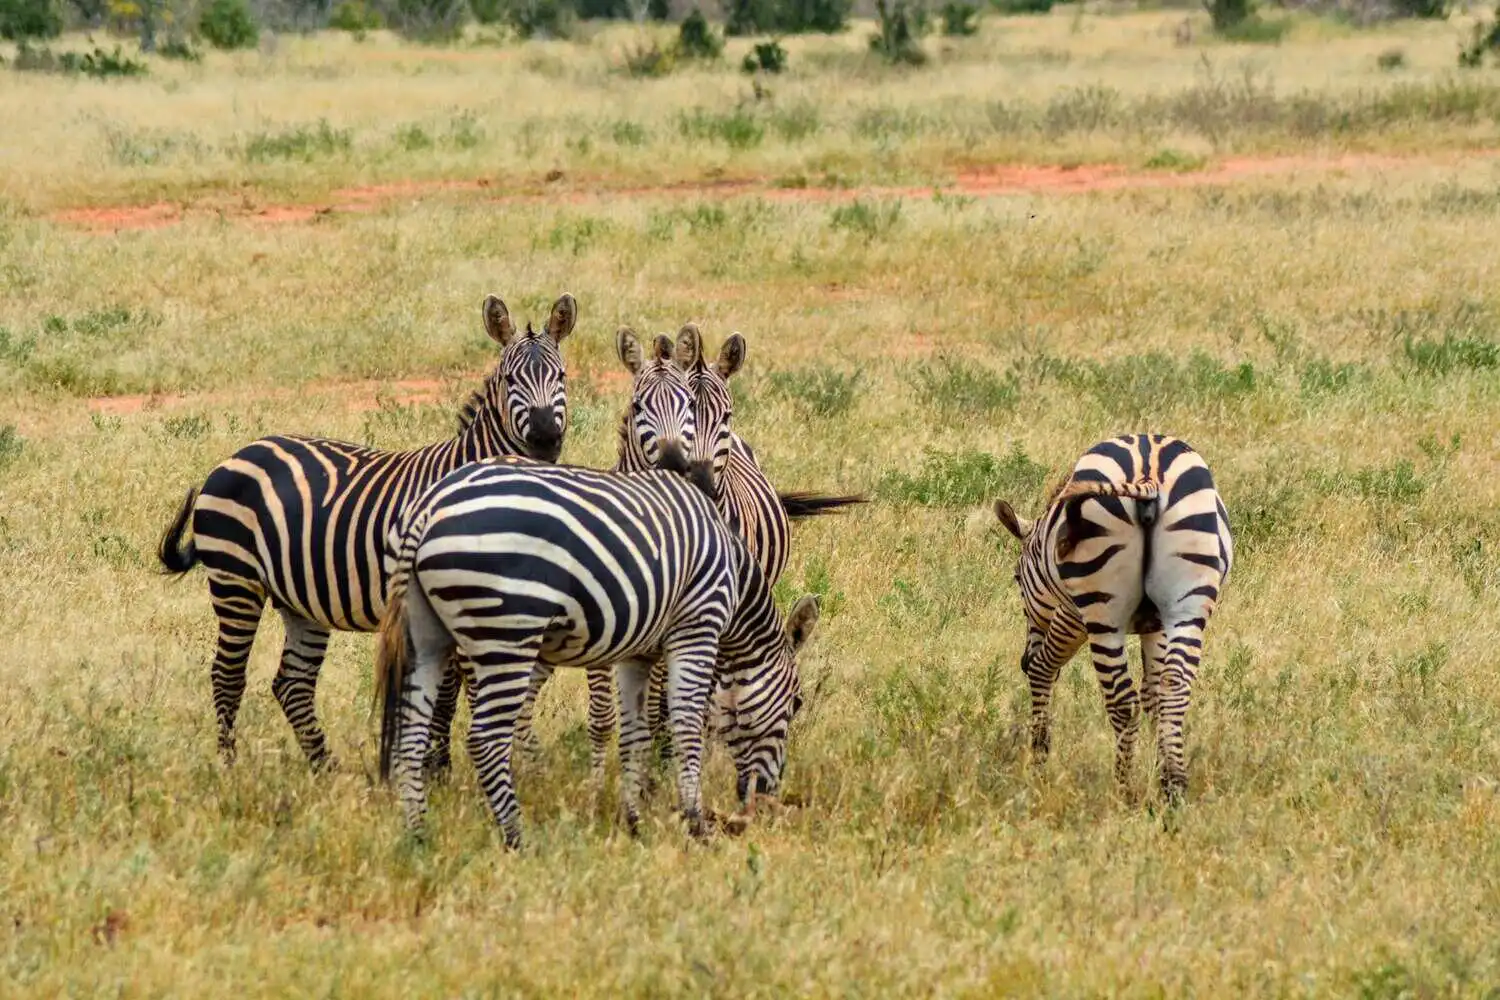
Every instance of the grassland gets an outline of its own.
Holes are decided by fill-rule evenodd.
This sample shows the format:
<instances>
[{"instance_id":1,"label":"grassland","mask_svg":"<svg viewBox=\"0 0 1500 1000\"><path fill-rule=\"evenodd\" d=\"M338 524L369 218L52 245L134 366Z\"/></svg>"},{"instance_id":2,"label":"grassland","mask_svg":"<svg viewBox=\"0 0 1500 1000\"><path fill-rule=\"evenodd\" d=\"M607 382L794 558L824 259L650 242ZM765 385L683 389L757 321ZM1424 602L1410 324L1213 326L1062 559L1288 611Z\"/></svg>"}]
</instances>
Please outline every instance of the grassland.
<instances>
[{"instance_id":1,"label":"grassland","mask_svg":"<svg viewBox=\"0 0 1500 1000\"><path fill-rule=\"evenodd\" d=\"M1455 24L1361 32L1304 20L1280 47L1173 46L1174 14L994 20L926 71L886 71L861 56L862 36L791 44L794 72L761 101L729 66L637 82L612 69L631 32L613 28L586 42L432 50L319 36L118 85L8 75L0 92L0 399L0 994L7 996L1229 995L1411 997L1492 995L1500 980L1500 701L1494 608L1500 581L1500 310L1495 267L1500 161L1472 152L1499 146L1500 78L1452 71ZM807 803L705 847L687 845L662 794L639 842L614 824L612 794L588 788L582 678L559 676L538 713L544 753L520 775L529 848L502 852L466 763L435 799L431 845L406 842L392 795L373 782L369 636L334 639L319 704L343 770L312 778L269 691L281 626L268 620L252 664L235 769L216 761L207 673L213 626L203 580L163 581L150 554L184 489L254 434L300 430L406 447L450 434L457 403L493 358L477 310L489 290L536 319L562 289L578 296L567 461L608 464L622 400L611 344L615 325L749 337L735 420L783 488L862 488L880 501L847 517L799 527L782 597L821 592L826 617L802 667L814 696L795 733L788 782ZM1051 763L1028 767L1013 545L991 528L988 502L1001 494L1032 514L1046 482L1098 437L1141 428L1184 435L1215 468L1241 546L1189 718L1190 804L1165 816L1142 763L1133 805L1113 787L1109 732L1091 670L1079 659L1064 670ZM1206 161L1274 152L1308 158L1305 170L1220 184L1064 194L872 196L860 184L933 185L989 163L1109 162L1140 169L1164 150ZM69 207L134 203L318 202L343 185L485 177L491 189L419 191L360 211L277 225L198 211L174 225L100 233L52 218ZM843 198L623 191L644 183L827 177L854 188ZM1204 113L1213 135L1154 113L1215 89L1244 99ZM730 141L681 123L736 117L759 139ZM726 805L733 791L722 755L713 761L709 800ZM1332 171L1318 162L1353 149L1392 156ZM1062 115L1081 93L1107 109L1091 120ZM1379 71L1377 53L1404 50L1404 70Z\"/></svg>"}]
</instances>

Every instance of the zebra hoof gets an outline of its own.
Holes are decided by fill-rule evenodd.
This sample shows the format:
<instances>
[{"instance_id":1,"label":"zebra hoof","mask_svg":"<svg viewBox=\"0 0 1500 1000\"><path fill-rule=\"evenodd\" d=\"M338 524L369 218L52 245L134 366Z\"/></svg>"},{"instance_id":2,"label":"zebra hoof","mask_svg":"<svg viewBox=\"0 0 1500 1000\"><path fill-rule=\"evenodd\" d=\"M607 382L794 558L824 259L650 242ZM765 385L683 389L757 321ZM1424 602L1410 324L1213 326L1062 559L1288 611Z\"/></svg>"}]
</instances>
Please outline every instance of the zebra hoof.
<instances>
[{"instance_id":1,"label":"zebra hoof","mask_svg":"<svg viewBox=\"0 0 1500 1000\"><path fill-rule=\"evenodd\" d=\"M696 840L705 840L708 835L708 829L703 817L696 809L684 814L690 836Z\"/></svg>"}]
</instances>

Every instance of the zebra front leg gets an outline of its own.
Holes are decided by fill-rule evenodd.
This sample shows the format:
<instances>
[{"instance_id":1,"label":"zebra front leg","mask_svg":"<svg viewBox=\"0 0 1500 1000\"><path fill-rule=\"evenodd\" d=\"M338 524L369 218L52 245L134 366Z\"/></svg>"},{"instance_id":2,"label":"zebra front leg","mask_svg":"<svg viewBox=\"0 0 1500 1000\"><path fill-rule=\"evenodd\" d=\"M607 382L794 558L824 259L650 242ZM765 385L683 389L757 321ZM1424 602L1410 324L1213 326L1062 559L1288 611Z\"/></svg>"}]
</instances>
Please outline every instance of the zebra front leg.
<instances>
[{"instance_id":1,"label":"zebra front leg","mask_svg":"<svg viewBox=\"0 0 1500 1000\"><path fill-rule=\"evenodd\" d=\"M598 784L604 780L609 739L615 729L617 718L612 672L607 669L589 669L586 673L589 699L588 706L588 731L590 742L590 777Z\"/></svg>"},{"instance_id":2,"label":"zebra front leg","mask_svg":"<svg viewBox=\"0 0 1500 1000\"><path fill-rule=\"evenodd\" d=\"M669 722L668 673L665 657L659 657L651 668L647 699L647 719L654 746L661 760L669 760L673 752Z\"/></svg>"},{"instance_id":3,"label":"zebra front leg","mask_svg":"<svg viewBox=\"0 0 1500 1000\"><path fill-rule=\"evenodd\" d=\"M622 764L621 803L628 828L632 836L637 836L639 829L640 807L646 751L651 740L646 720L645 703L649 678L650 662L638 659L628 659L615 664L615 675L619 701L620 719L620 752Z\"/></svg>"},{"instance_id":4,"label":"zebra front leg","mask_svg":"<svg viewBox=\"0 0 1500 1000\"><path fill-rule=\"evenodd\" d=\"M461 652L464 656L471 697L472 719L467 745L479 782L508 848L518 849L522 842L519 804L515 792L512 762L512 751L516 730L528 693L532 689L541 639L540 635L520 642L464 642Z\"/></svg>"},{"instance_id":5,"label":"zebra front leg","mask_svg":"<svg viewBox=\"0 0 1500 1000\"><path fill-rule=\"evenodd\" d=\"M705 834L701 796L701 771L705 718L715 679L718 646L695 644L667 650L667 687L672 737L678 760L679 808L692 836L702 838Z\"/></svg>"},{"instance_id":6,"label":"zebra front leg","mask_svg":"<svg viewBox=\"0 0 1500 1000\"><path fill-rule=\"evenodd\" d=\"M429 781L445 781L451 772L452 732L459 694L462 688L463 674L456 657L450 657L445 666L432 721L431 742L424 760L424 769Z\"/></svg>"},{"instance_id":7,"label":"zebra front leg","mask_svg":"<svg viewBox=\"0 0 1500 1000\"><path fill-rule=\"evenodd\" d=\"M301 748L313 770L320 771L337 766L328 750L326 737L317 720L315 708L316 683L325 657L330 634L330 628L282 608L280 612L285 628L285 643L279 668L272 684L272 690L294 732Z\"/></svg>"},{"instance_id":8,"label":"zebra front leg","mask_svg":"<svg viewBox=\"0 0 1500 1000\"><path fill-rule=\"evenodd\" d=\"M1116 738L1115 777L1122 786L1128 783L1135 743L1139 727L1139 700L1130 675L1125 645L1127 633L1110 625L1090 621L1088 625L1090 654L1104 696L1105 706Z\"/></svg>"},{"instance_id":9,"label":"zebra front leg","mask_svg":"<svg viewBox=\"0 0 1500 1000\"><path fill-rule=\"evenodd\" d=\"M212 694L218 725L218 749L225 764L233 764L236 752L234 727L246 684L246 668L266 598L258 584L244 579L209 576L210 597L218 622L218 636L211 671Z\"/></svg>"},{"instance_id":10,"label":"zebra front leg","mask_svg":"<svg viewBox=\"0 0 1500 1000\"><path fill-rule=\"evenodd\" d=\"M1174 804L1180 803L1185 795L1187 786L1187 774L1184 760L1183 727L1201 655L1205 621L1201 618L1191 618L1168 626L1165 630L1165 653L1162 661L1160 687L1157 709L1158 714L1157 733L1162 789L1167 800Z\"/></svg>"}]
</instances>

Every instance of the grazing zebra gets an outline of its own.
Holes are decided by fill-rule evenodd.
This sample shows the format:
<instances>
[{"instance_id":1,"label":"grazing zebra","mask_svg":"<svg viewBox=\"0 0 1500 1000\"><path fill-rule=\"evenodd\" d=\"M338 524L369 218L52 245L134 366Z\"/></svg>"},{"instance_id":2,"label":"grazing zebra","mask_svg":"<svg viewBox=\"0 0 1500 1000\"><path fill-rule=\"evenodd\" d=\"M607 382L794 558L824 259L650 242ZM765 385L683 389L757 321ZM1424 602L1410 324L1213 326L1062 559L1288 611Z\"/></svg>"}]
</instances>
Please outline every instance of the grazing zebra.
<instances>
[{"instance_id":1,"label":"grazing zebra","mask_svg":"<svg viewBox=\"0 0 1500 1000\"><path fill-rule=\"evenodd\" d=\"M699 784L704 713L716 682L728 691L728 730L742 802L777 791L784 767L788 728L801 703L795 655L817 624L818 601L804 597L790 612L785 631L763 572L703 493L675 473L654 471L625 474L497 459L452 472L407 510L396 540L392 594L381 632L376 670L377 702L381 712L380 769L386 780L395 772L408 828L422 828L426 805L424 767L432 710L453 653L472 696L473 714L467 749L507 845L519 846L521 831L511 772L512 742L535 667L573 666L595 671L615 665L621 693L624 811L633 832L638 822L643 750L649 739L644 720L644 695L650 663L663 652L668 660L671 722L679 753L679 805L695 836L704 830Z\"/></svg>"},{"instance_id":2,"label":"grazing zebra","mask_svg":"<svg viewBox=\"0 0 1500 1000\"><path fill-rule=\"evenodd\" d=\"M1031 691L1033 756L1043 761L1050 750L1050 698L1059 670L1087 642L1116 738L1116 776L1127 779L1138 727L1138 700L1128 670L1124 640L1128 634L1140 635L1145 713L1157 724L1162 788L1169 799L1179 800L1186 789L1182 728L1202 650L1204 632L1232 565L1233 547L1227 513L1205 461L1185 441L1162 435L1137 433L1101 442L1086 451L1038 521L1021 519L1004 499L995 503L997 519L1023 544L1015 577L1022 594L1029 629L1021 663Z\"/></svg>"},{"instance_id":3,"label":"grazing zebra","mask_svg":"<svg viewBox=\"0 0 1500 1000\"><path fill-rule=\"evenodd\" d=\"M673 362L673 343L664 335L658 335L650 344L650 355L632 330L624 326L616 332L617 355L632 378L631 400L621 418L616 472L635 472L658 468L679 473L689 473L689 457L695 449L694 401L684 373ZM615 698L608 664L587 673L589 704L588 710L591 772L597 779L603 776L609 740L616 722ZM460 676L455 670L445 674L434 718L434 744L428 762L429 770L439 774L451 767L451 748L447 738L456 707ZM518 723L516 738L524 747L536 746L531 724L537 693L554 672L550 663L538 662ZM700 487L706 489L706 474L700 477Z\"/></svg>"},{"instance_id":4,"label":"grazing zebra","mask_svg":"<svg viewBox=\"0 0 1500 1000\"><path fill-rule=\"evenodd\" d=\"M157 557L169 573L183 574L200 562L205 566L219 629L211 676L221 752L234 759L234 725L246 682L246 668L261 614L268 600L284 619L286 640L273 691L310 763L317 769L332 762L315 711L315 689L331 630L374 631L384 613L388 580L382 554L387 532L406 504L458 466L491 456L518 453L551 463L558 458L567 426L565 370L559 346L576 325L577 304L570 294L557 299L544 330L518 333L504 302L491 294L482 304L485 330L503 348L498 365L463 409L456 438L405 452L381 451L339 441L296 436L271 436L249 444L210 472L200 492L192 489L161 541ZM183 541L191 521L192 540Z\"/></svg>"}]
</instances>

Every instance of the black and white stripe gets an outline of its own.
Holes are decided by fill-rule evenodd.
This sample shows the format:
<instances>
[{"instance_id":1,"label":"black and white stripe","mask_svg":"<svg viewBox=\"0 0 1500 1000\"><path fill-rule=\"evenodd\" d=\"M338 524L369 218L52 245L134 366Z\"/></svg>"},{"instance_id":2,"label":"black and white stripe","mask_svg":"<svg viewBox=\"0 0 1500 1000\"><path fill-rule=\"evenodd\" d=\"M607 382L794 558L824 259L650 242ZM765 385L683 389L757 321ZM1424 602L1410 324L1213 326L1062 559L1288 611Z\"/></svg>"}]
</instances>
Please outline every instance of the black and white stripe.
<instances>
[{"instance_id":1,"label":"black and white stripe","mask_svg":"<svg viewBox=\"0 0 1500 1000\"><path fill-rule=\"evenodd\" d=\"M315 714L315 689L331 630L374 631L385 610L388 582L382 549L391 526L410 501L454 469L486 457L517 453L550 462L558 458L567 426L565 370L559 344L576 325L577 305L566 293L555 302L545 330L518 332L502 300L489 295L482 306L485 330L503 349L497 366L463 410L457 437L419 449L392 453L319 437L273 436L249 444L210 472L200 491L191 491L163 538L157 555L167 571L181 575L200 562L205 566L219 633L211 676L221 752L233 758L234 724L246 682L246 667L261 615L268 601L283 616L287 638L273 690L310 762L316 767L329 763L328 744Z\"/></svg>"},{"instance_id":2,"label":"black and white stripe","mask_svg":"<svg viewBox=\"0 0 1500 1000\"><path fill-rule=\"evenodd\" d=\"M1180 798L1187 786L1182 729L1203 647L1204 633L1232 565L1233 547L1227 513L1206 463L1188 444L1174 437L1137 433L1098 443L1084 454L1041 518L1034 522L1019 517L1005 500L995 502L997 518L1023 544L1016 576L1029 626L1022 664L1032 694L1032 755L1042 761L1050 750L1050 699L1060 668L1087 642L1116 738L1116 773L1121 782L1127 779L1139 724L1139 700L1129 674L1125 648L1126 635L1139 635L1144 668L1143 697L1146 713L1156 722L1162 786L1169 798Z\"/></svg>"},{"instance_id":3,"label":"black and white stripe","mask_svg":"<svg viewBox=\"0 0 1500 1000\"><path fill-rule=\"evenodd\" d=\"M728 726L742 797L777 792L784 767L788 728L800 703L795 654L816 625L817 600L799 601L784 629L763 572L701 491L671 472L614 473L497 459L451 473L411 508L396 543L393 594L382 632L376 675L381 718L381 772L395 775L408 826L420 828L427 807L424 770L431 716L452 653L474 700L468 748L492 811L509 845L519 844L521 831L511 772L512 742L535 666L616 667L622 719L623 799L632 829L638 820L643 751L649 739L643 712L648 670L658 654L668 659L671 726L679 747L679 806L695 833L703 832L700 781L703 722L721 658L732 721Z\"/></svg>"}]
</instances>

